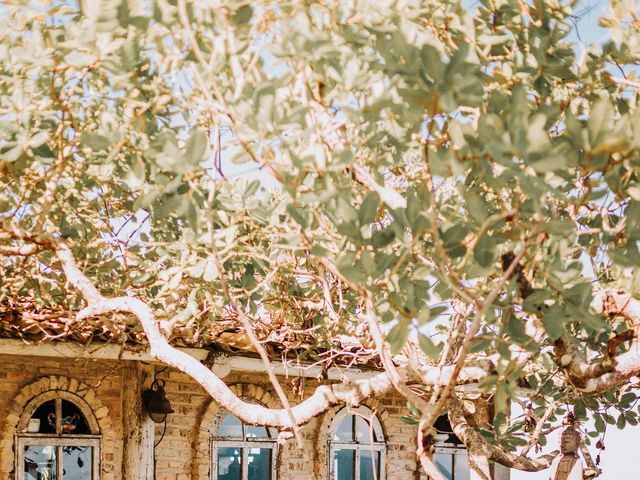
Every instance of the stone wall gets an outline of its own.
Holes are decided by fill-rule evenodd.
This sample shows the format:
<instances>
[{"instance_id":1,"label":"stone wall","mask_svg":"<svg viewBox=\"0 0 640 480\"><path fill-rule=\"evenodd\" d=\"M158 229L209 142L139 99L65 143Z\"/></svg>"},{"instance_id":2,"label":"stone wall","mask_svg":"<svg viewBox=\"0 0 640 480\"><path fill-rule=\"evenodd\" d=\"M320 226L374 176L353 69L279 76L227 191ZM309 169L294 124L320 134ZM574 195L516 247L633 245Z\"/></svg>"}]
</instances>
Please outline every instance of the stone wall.
<instances>
[{"instance_id":1,"label":"stone wall","mask_svg":"<svg viewBox=\"0 0 640 480\"><path fill-rule=\"evenodd\" d=\"M114 480L122 478L122 461L123 411L122 388L123 369L122 362L64 358L0 356L0 479L11 478L14 460L14 436L25 406L30 399L47 391L61 389L81 398L92 411L102 435L101 480ZM210 435L215 431L222 412L201 388L187 376L179 372L157 366L158 378L166 379L166 391L175 413L169 416L163 438L156 450L156 480L209 479ZM403 400L394 394L364 402L379 418L387 440L386 479L409 480L425 478L416 473L415 446L415 429L401 422L401 416L407 414ZM294 439L279 447L278 480L327 479L327 442L330 422L339 408L335 408L302 427L303 448L299 448ZM280 407L279 403L265 375L232 373L224 379L242 397L270 407ZM314 379L301 379L303 396L309 394L319 383ZM293 392L292 379L280 378L293 404L300 399ZM155 435L157 442L163 433L164 425L157 425Z\"/></svg>"}]
</instances>

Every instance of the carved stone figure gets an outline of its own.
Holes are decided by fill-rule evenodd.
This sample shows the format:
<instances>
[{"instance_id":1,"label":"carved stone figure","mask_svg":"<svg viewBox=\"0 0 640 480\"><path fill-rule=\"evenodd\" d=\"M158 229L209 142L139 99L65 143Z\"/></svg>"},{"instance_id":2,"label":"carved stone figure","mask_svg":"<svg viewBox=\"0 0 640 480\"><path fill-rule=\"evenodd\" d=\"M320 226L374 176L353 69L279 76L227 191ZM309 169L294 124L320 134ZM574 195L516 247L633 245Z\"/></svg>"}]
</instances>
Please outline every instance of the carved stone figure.
<instances>
[{"instance_id":1,"label":"carved stone figure","mask_svg":"<svg viewBox=\"0 0 640 480\"><path fill-rule=\"evenodd\" d=\"M583 480L583 465L578 453L581 443L581 434L571 425L564 429L561 435L560 444L561 454L556 457L552 463L550 469L550 480Z\"/></svg>"}]
</instances>

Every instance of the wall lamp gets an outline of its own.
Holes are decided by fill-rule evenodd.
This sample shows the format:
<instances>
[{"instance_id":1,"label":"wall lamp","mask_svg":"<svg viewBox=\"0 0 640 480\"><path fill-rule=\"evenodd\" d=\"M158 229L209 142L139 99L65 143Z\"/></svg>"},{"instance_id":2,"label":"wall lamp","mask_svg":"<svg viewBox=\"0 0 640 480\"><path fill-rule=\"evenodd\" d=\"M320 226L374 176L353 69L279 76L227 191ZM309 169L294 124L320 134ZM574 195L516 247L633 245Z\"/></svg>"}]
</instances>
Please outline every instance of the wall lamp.
<instances>
[{"instance_id":1,"label":"wall lamp","mask_svg":"<svg viewBox=\"0 0 640 480\"><path fill-rule=\"evenodd\" d=\"M174 413L168 400L164 389L165 385L165 381L161 379L159 380L154 378L154 380L150 388L145 390L142 394L142 399L144 408L148 413L152 421L156 423L163 423L166 419L168 414Z\"/></svg>"}]
</instances>

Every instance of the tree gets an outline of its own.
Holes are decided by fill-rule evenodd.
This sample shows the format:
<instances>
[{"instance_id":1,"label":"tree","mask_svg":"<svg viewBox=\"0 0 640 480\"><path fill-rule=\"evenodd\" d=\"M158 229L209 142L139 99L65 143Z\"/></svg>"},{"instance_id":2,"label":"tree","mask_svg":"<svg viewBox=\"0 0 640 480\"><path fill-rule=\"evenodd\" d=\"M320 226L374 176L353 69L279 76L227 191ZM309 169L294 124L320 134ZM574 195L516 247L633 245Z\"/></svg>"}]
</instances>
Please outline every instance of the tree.
<instances>
[{"instance_id":1,"label":"tree","mask_svg":"<svg viewBox=\"0 0 640 480\"><path fill-rule=\"evenodd\" d=\"M640 25L633 2L615 2L601 24L611 30L611 40L581 52L567 39L573 27L572 2L481 1L473 12L456 1L232 2L141 1L116 3L92 0L79 2L9 3L0 6L0 205L1 301L31 297L38 306L58 305L76 313L77 321L101 324L116 313L131 334L144 334L153 356L191 375L221 404L248 423L268 424L295 435L297 427L337 403L353 404L393 388L405 396L419 426L419 453L426 469L437 477L422 440L443 410L470 451L473 467L480 478L489 478L488 460L529 471L547 468L552 456L528 456L568 411L578 419L596 418L589 438L600 438L608 424L637 425L635 382L639 373L640 289L640 111L635 67L640 59ZM374 348L384 370L372 379L324 386L295 406L289 405L269 364L268 337L304 360L321 360L338 334L357 338L363 346ZM195 345L209 332L241 327L260 354L283 403L282 411L249 407L206 367L173 347L176 335ZM497 412L490 431L469 426L469 398L479 393L490 396ZM508 404L529 391L522 417L510 418ZM249 168L259 177L251 183L236 173Z\"/></svg>"}]
</instances>

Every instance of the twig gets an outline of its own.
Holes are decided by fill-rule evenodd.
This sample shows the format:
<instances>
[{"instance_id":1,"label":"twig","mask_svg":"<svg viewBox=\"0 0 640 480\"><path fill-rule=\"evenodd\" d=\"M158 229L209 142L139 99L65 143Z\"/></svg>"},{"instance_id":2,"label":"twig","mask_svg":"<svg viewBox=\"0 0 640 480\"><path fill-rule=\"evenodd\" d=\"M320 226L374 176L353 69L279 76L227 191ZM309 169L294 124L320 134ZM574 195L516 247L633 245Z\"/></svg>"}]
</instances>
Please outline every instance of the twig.
<instances>
[{"instance_id":1,"label":"twig","mask_svg":"<svg viewBox=\"0 0 640 480\"><path fill-rule=\"evenodd\" d=\"M528 443L523 448L520 454L523 456L526 456L532 447L537 443L540 436L543 430L544 425L548 419L556 410L560 403L559 401L555 400L548 406L545 412L541 418L537 419L537 424L535 429Z\"/></svg>"}]
</instances>

